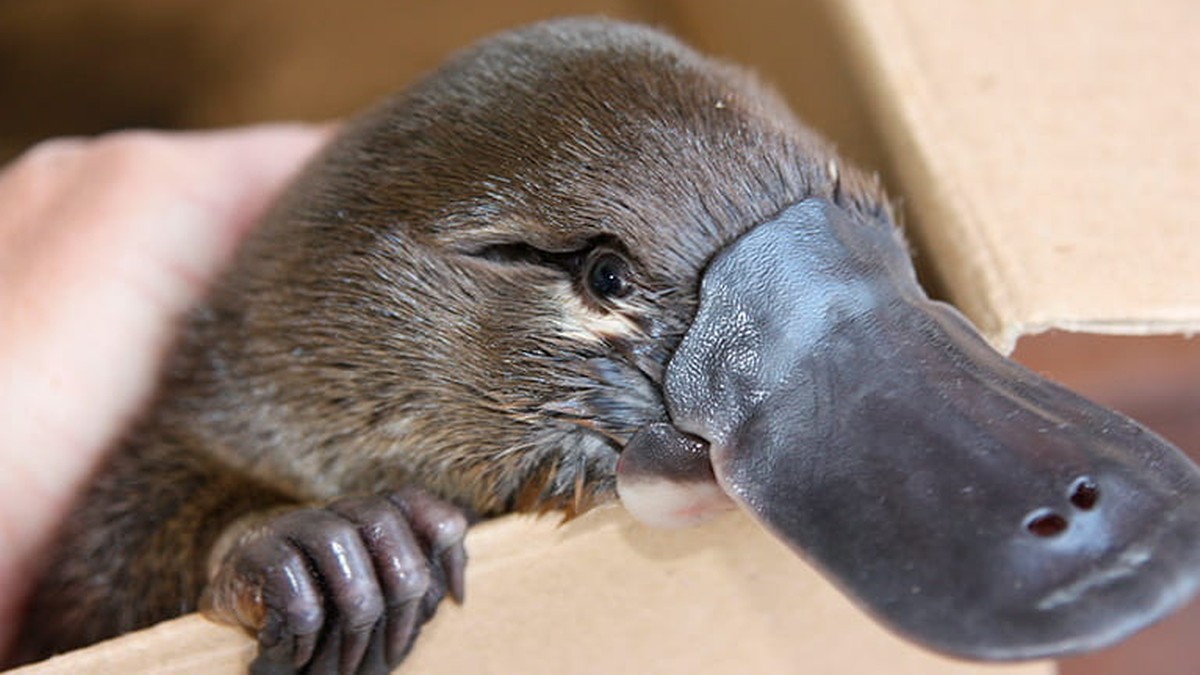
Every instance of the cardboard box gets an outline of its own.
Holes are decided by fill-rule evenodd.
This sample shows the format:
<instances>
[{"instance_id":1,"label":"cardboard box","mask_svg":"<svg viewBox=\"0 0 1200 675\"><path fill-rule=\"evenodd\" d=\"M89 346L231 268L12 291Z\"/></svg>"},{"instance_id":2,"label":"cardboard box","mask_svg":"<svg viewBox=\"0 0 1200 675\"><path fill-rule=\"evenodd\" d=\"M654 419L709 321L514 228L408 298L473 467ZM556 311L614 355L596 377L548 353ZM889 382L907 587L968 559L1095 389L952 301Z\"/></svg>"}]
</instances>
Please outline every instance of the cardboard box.
<instances>
[{"instance_id":1,"label":"cardboard box","mask_svg":"<svg viewBox=\"0 0 1200 675\"><path fill-rule=\"evenodd\" d=\"M1118 1L1045 3L859 0L832 4L850 46L888 147L896 191L904 198L920 250L934 266L941 286L997 346L1010 350L1019 336L1053 328L1105 333L1191 333L1200 329L1200 227L1193 204L1200 172L1200 73L1194 68L1200 49L1189 36L1200 22L1200 5L1180 0L1136 6Z\"/></svg>"},{"instance_id":2,"label":"cardboard box","mask_svg":"<svg viewBox=\"0 0 1200 675\"><path fill-rule=\"evenodd\" d=\"M1200 24L1200 7L1185 0L1142 5L1088 0L1054 3L933 0L857 0L800 6L765 0L730 9L711 1L646 12L704 48L756 66L779 83L806 116L832 122L834 138L860 160L879 159L895 196L902 197L910 229L931 282L970 315L996 345L1009 350L1019 335L1055 327L1106 332L1188 332L1200 329L1200 233L1191 199L1200 180L1200 110L1193 99L1200 88L1200 47L1189 28ZM445 606L426 632L402 672L543 673L662 672L1051 673L1051 663L985 667L941 658L885 633L800 560L737 513L690 531L657 531L635 524L618 509L604 509L561 528L551 519L509 518L483 525L471 533L467 606ZM240 632L187 617L16 672L28 674L91 672L241 672L254 647ZM871 110L876 126L867 130L839 115ZM815 34L825 40L817 55L804 36ZM820 76L821 94L814 98L809 87Z\"/></svg>"}]
</instances>

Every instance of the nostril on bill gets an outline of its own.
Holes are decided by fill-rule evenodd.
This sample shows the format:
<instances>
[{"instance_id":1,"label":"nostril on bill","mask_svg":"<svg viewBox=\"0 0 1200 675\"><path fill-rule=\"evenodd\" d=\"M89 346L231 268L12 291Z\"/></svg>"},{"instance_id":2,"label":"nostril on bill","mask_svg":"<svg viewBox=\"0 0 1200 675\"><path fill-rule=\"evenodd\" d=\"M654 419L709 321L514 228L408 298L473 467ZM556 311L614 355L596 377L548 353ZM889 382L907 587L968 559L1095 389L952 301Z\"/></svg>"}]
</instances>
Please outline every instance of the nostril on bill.
<instances>
[{"instance_id":1,"label":"nostril on bill","mask_svg":"<svg viewBox=\"0 0 1200 675\"><path fill-rule=\"evenodd\" d=\"M1066 531L1070 524L1068 518L1059 513L1047 508L1039 508L1028 514L1025 520L1025 528L1033 535L1044 538L1056 537ZM1096 507L1100 497L1100 490L1096 481L1089 476L1081 476L1075 480L1071 487L1068 499L1073 506L1082 511L1089 511Z\"/></svg>"},{"instance_id":2,"label":"nostril on bill","mask_svg":"<svg viewBox=\"0 0 1200 675\"><path fill-rule=\"evenodd\" d=\"M1081 510L1087 511L1093 509L1096 505L1100 497L1100 492L1098 484L1090 477L1085 476L1077 479L1072 488L1069 499L1073 506Z\"/></svg>"},{"instance_id":3,"label":"nostril on bill","mask_svg":"<svg viewBox=\"0 0 1200 675\"><path fill-rule=\"evenodd\" d=\"M1067 530L1070 522L1063 516L1053 511L1046 509L1039 509L1030 514L1026 520L1025 526L1028 531L1037 537L1048 538L1058 536Z\"/></svg>"}]
</instances>

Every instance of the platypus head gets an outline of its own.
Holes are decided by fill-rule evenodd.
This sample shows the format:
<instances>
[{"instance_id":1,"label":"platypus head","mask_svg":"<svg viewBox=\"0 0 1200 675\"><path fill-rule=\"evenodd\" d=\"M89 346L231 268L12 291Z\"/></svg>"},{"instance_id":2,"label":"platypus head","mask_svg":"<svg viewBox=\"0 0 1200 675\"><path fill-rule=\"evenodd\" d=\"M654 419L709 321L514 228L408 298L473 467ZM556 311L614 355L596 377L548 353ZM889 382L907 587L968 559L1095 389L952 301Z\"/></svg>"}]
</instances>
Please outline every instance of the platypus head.
<instances>
[{"instance_id":1,"label":"platypus head","mask_svg":"<svg viewBox=\"0 0 1200 675\"><path fill-rule=\"evenodd\" d=\"M411 474L485 515L517 510L582 509L615 496L615 468L623 444L646 424L668 421L661 387L667 361L696 314L701 273L714 255L746 231L806 197L834 201L880 230L893 231L882 192L852 169L842 169L827 146L795 121L776 97L740 71L709 61L653 30L604 22L560 21L501 36L459 56L416 86L353 122L299 181L245 249L227 291L216 302L245 303L243 339L271 344L241 349L257 358L238 358L243 380L270 379L275 413L306 421L291 426L322 430L323 440L293 438L283 470L318 475L327 492L384 485ZM295 461L309 449L323 460L328 446L352 448L357 460L310 468ZM278 385L280 371L295 382ZM265 359L277 352L287 365Z\"/></svg>"},{"instance_id":2,"label":"platypus head","mask_svg":"<svg viewBox=\"0 0 1200 675\"><path fill-rule=\"evenodd\" d=\"M237 326L210 359L239 382L227 412L259 463L310 486L313 496L383 488L414 478L480 514L561 509L573 514L614 496L618 484L632 511L650 521L672 521L728 500L747 509L891 626L937 649L981 658L1023 658L1077 651L1110 642L1170 611L1192 595L1200 574L1200 475L1180 453L1143 428L1053 385L994 353L959 314L921 292L882 191L794 120L776 96L741 71L712 61L651 30L602 22L561 21L502 36L460 56L408 92L353 123L297 184L250 244L210 312Z\"/></svg>"}]
</instances>

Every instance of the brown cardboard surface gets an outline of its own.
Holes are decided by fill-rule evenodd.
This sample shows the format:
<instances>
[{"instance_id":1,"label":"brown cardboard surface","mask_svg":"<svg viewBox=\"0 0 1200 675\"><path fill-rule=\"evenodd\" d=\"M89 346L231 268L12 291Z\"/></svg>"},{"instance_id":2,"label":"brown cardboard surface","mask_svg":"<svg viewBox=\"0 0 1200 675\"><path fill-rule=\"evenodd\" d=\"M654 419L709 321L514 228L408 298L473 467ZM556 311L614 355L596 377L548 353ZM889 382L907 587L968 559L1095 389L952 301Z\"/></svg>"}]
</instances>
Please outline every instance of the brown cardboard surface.
<instances>
[{"instance_id":1,"label":"brown cardboard surface","mask_svg":"<svg viewBox=\"0 0 1200 675\"><path fill-rule=\"evenodd\" d=\"M469 537L468 596L465 607L443 606L400 671L411 673L686 673L885 672L897 675L982 674L1042 675L1052 671L1048 663L987 667L943 658L899 640L869 620L785 547L739 514L730 514L699 528L676 531L657 530L635 523L619 508L602 509L560 528L553 519L509 518L479 526ZM24 675L90 672L205 673L242 673L254 646L237 632L191 616L14 672Z\"/></svg>"},{"instance_id":2,"label":"brown cardboard surface","mask_svg":"<svg viewBox=\"0 0 1200 675\"><path fill-rule=\"evenodd\" d=\"M892 155L908 214L914 214L918 245L933 263L951 298L998 344L1009 349L1018 335L1056 327L1097 332L1185 332L1200 329L1200 221L1193 203L1200 175L1200 43L1194 37L1200 22L1200 4L1184 0L1137 4L1117 0L1052 2L921 0L855 0L830 5L840 11Z\"/></svg>"}]
</instances>

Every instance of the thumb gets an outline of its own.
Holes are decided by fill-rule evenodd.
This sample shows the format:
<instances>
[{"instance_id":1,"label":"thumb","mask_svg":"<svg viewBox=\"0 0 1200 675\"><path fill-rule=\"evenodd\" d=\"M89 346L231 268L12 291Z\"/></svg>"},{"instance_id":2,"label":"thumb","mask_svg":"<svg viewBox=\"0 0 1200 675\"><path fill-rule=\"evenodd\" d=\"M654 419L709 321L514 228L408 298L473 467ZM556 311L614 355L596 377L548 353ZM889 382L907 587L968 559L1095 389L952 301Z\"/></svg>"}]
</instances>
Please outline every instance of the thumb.
<instances>
[{"instance_id":1,"label":"thumb","mask_svg":"<svg viewBox=\"0 0 1200 675\"><path fill-rule=\"evenodd\" d=\"M34 541L57 518L101 454L150 395L163 354L172 339L178 317L197 301L253 222L257 221L291 176L330 137L331 127L272 125L228 131L182 133L124 132L88 141L55 141L33 150L0 175L0 264L0 438L7 453L0 494L17 495L10 506L30 513L8 513L21 532L9 532L14 547Z\"/></svg>"}]
</instances>

